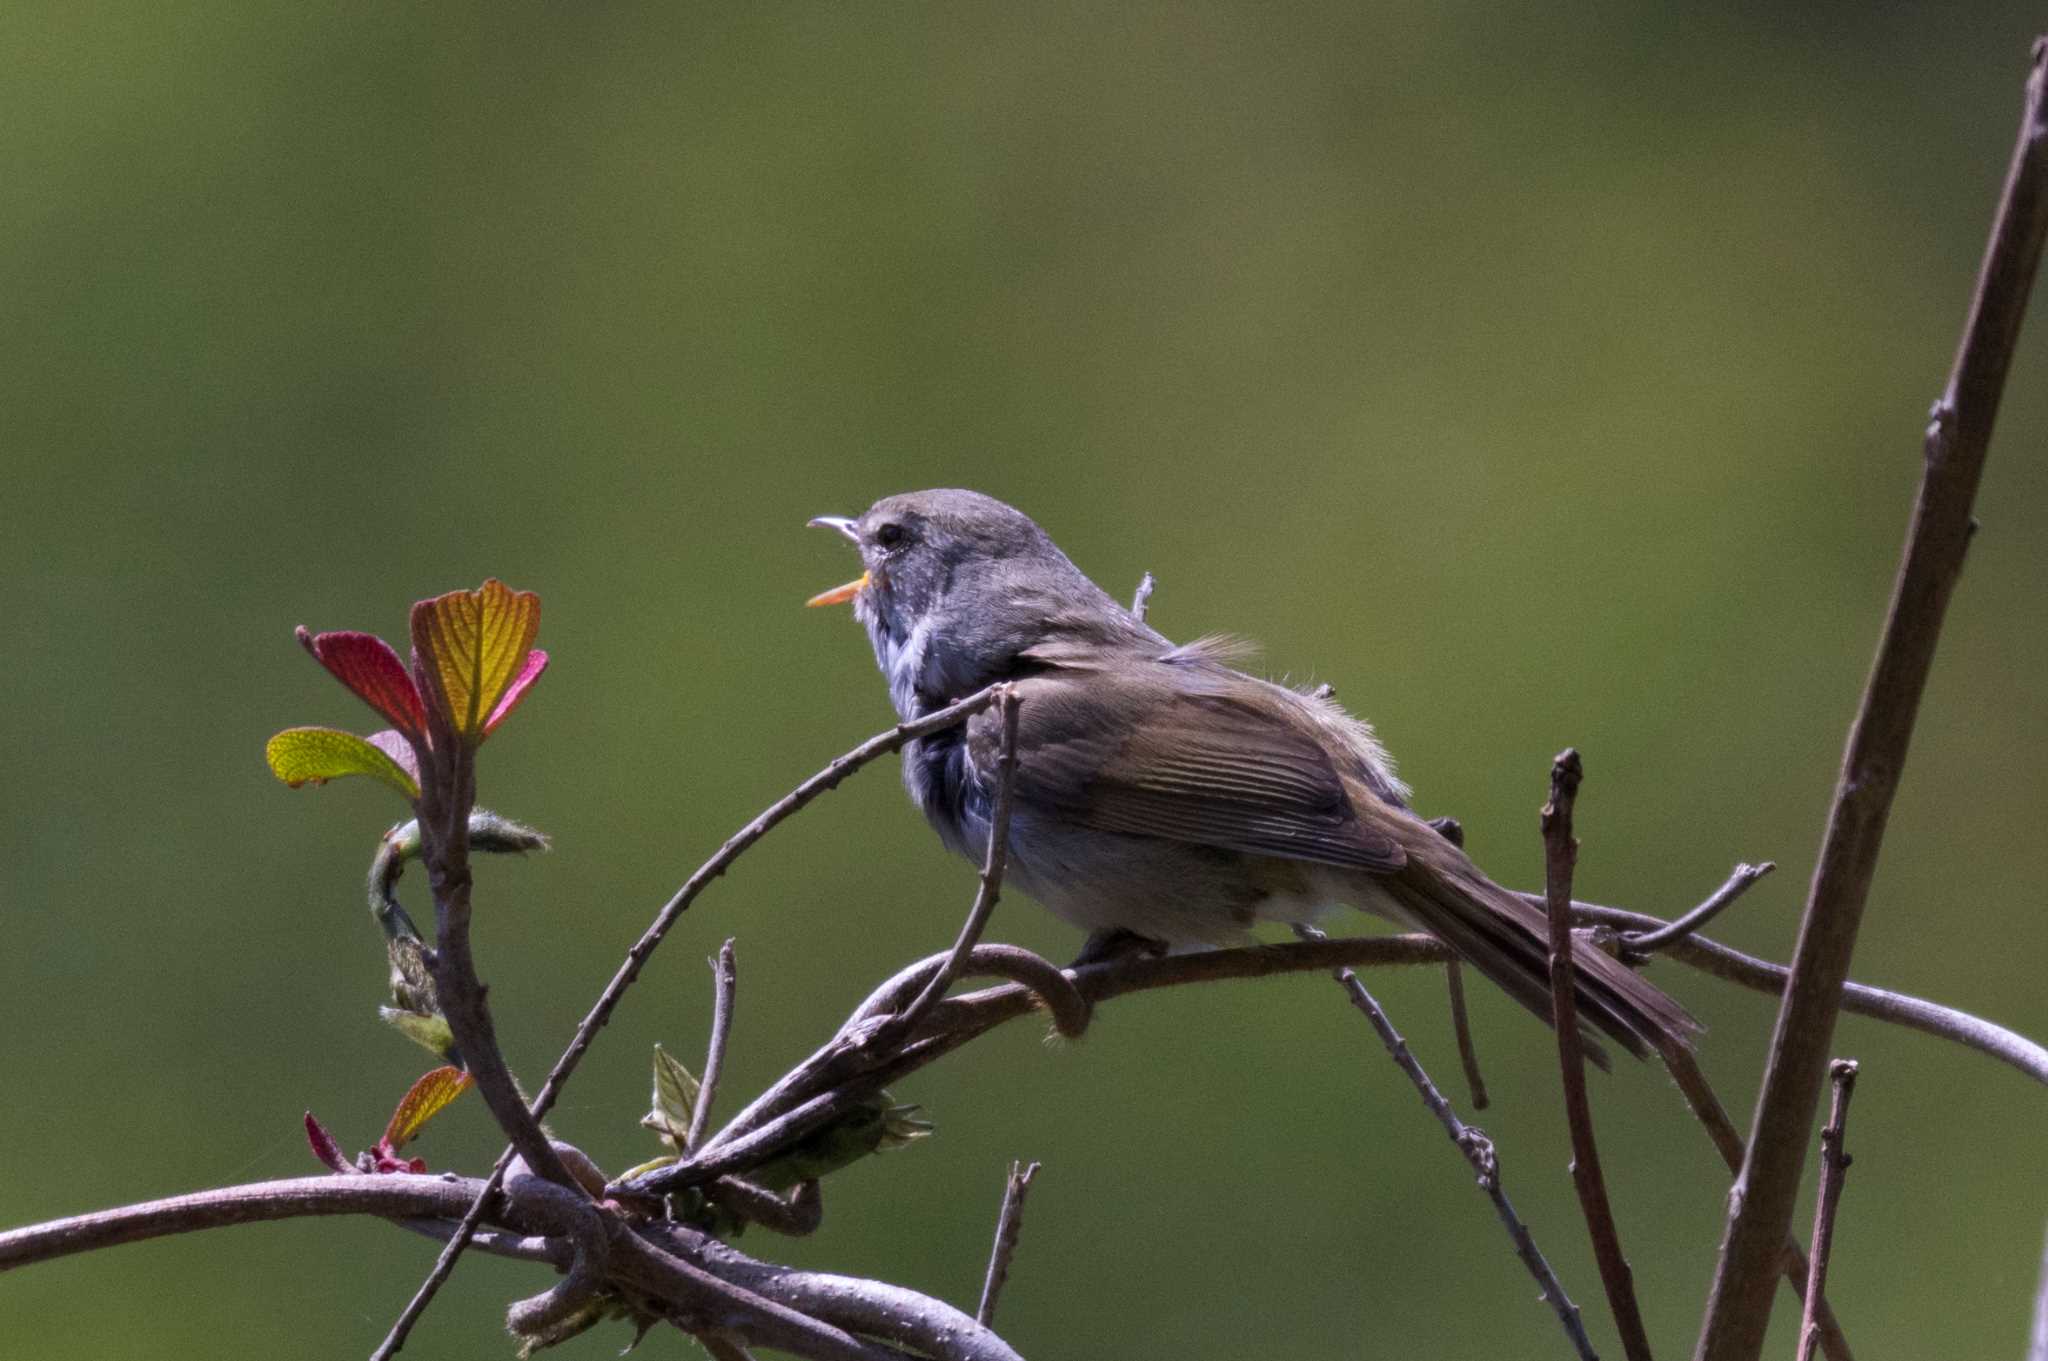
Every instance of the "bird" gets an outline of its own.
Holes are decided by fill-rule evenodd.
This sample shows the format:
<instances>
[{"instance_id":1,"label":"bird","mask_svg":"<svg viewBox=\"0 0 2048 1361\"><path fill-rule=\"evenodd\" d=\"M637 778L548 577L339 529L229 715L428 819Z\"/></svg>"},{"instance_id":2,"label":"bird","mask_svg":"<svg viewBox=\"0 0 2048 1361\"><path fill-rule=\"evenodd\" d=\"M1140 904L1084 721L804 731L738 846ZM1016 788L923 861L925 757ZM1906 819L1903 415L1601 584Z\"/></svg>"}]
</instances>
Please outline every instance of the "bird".
<instances>
[{"instance_id":1,"label":"bird","mask_svg":"<svg viewBox=\"0 0 2048 1361\"><path fill-rule=\"evenodd\" d=\"M916 720L995 683L1008 683L1019 701L1005 880L1088 935L1082 961L1136 946L1156 952L1242 944L1260 921L1303 927L1346 905L1433 936L1548 1024L1552 1018L1546 914L1488 877L1451 838L1418 815L1371 725L1349 714L1326 690L1301 691L1238 669L1245 647L1222 635L1177 645L1095 585L1025 513L975 490L935 489L882 497L858 517L818 516L809 524L838 531L860 551L862 575L807 602L813 606L852 603L901 720ZM947 848L978 863L986 854L1003 743L1002 719L986 708L961 725L917 738L902 749L904 786ZM1676 1001L1604 951L1574 951L1579 1019L1640 1058L1691 1044L1703 1027Z\"/></svg>"}]
</instances>

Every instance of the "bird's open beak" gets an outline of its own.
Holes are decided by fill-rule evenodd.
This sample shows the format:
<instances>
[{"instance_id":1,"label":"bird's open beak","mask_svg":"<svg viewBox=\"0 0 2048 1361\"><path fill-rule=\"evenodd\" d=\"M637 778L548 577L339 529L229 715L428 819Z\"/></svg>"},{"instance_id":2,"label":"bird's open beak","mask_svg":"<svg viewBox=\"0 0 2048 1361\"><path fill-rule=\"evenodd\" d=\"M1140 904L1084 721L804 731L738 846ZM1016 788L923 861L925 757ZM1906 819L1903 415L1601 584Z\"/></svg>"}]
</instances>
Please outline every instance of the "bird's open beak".
<instances>
[{"instance_id":1,"label":"bird's open beak","mask_svg":"<svg viewBox=\"0 0 2048 1361\"><path fill-rule=\"evenodd\" d=\"M869 575L865 572L857 579L821 593L806 601L806 607L834 605L850 601L869 585ZM843 517L822 516L809 520L807 527L827 527L835 530L857 545L859 541L856 521Z\"/></svg>"}]
</instances>

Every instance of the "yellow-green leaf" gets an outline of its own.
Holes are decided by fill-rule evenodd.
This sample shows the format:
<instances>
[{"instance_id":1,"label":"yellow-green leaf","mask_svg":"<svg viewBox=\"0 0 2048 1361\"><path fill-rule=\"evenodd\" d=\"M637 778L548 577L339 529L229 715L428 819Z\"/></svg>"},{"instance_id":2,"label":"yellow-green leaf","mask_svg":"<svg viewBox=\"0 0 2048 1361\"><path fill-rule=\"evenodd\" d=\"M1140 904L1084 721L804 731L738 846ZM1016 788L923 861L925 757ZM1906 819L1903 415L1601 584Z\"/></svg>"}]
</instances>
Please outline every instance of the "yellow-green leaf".
<instances>
[{"instance_id":1,"label":"yellow-green leaf","mask_svg":"<svg viewBox=\"0 0 2048 1361\"><path fill-rule=\"evenodd\" d=\"M264 754L275 776L294 788L351 775L366 775L383 782L411 800L420 796L417 782L395 759L370 741L348 732L326 727L301 727L283 730L268 740Z\"/></svg>"},{"instance_id":2,"label":"yellow-green leaf","mask_svg":"<svg viewBox=\"0 0 2048 1361\"><path fill-rule=\"evenodd\" d=\"M414 604L411 615L411 636L420 664L437 695L431 697L457 736L470 743L481 741L487 722L511 685L529 668L529 651L539 628L540 600L534 592L516 592L493 578L474 591L457 591Z\"/></svg>"},{"instance_id":3,"label":"yellow-green leaf","mask_svg":"<svg viewBox=\"0 0 2048 1361\"><path fill-rule=\"evenodd\" d=\"M384 1135L385 1145L394 1153L412 1140L430 1120L469 1087L473 1080L470 1074L454 1067L442 1067L430 1071L415 1082L394 1111Z\"/></svg>"},{"instance_id":4,"label":"yellow-green leaf","mask_svg":"<svg viewBox=\"0 0 2048 1361\"><path fill-rule=\"evenodd\" d=\"M671 1147L682 1148L686 1141L700 1087L699 1080L657 1043L654 1047L652 1109L641 1121L642 1125L653 1130Z\"/></svg>"}]
</instances>

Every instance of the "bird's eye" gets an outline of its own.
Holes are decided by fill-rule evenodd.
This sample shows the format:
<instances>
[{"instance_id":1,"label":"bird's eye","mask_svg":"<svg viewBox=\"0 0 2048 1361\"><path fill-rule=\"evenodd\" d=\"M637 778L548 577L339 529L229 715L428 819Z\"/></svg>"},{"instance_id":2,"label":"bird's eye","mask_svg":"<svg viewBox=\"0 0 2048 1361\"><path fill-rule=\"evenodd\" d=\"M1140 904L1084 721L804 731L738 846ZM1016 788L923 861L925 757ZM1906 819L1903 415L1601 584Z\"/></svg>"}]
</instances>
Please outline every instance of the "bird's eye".
<instances>
[{"instance_id":1,"label":"bird's eye","mask_svg":"<svg viewBox=\"0 0 2048 1361\"><path fill-rule=\"evenodd\" d=\"M901 543L906 537L905 527L899 522L885 522L875 529L875 541L883 547L892 547Z\"/></svg>"}]
</instances>

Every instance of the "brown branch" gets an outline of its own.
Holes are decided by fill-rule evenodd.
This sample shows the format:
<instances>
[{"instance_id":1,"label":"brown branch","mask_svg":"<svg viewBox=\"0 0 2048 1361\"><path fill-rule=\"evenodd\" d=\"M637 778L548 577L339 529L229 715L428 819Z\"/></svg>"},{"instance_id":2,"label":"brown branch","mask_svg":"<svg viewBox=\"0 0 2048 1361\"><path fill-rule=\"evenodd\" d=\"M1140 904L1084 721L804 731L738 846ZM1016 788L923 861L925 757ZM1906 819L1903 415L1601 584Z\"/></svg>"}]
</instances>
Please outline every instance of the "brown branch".
<instances>
[{"instance_id":1,"label":"brown branch","mask_svg":"<svg viewBox=\"0 0 2048 1361\"><path fill-rule=\"evenodd\" d=\"M990 1257L976 1314L976 1321L987 1328L992 1322L999 1296L1007 1280L1010 1265L1019 1241L1023 1203L1029 1188L1041 1165L1034 1161L1027 1165L1013 1160L1007 1178Z\"/></svg>"},{"instance_id":2,"label":"brown branch","mask_svg":"<svg viewBox=\"0 0 2048 1361\"><path fill-rule=\"evenodd\" d=\"M795 787L734 834L683 883L628 952L549 1073L528 1111L536 1123L549 1111L597 1035L669 930L702 891L770 830L874 760L898 750L917 738L958 725L995 702L991 687L917 720L901 723L841 755ZM388 1361L402 1346L411 1329L453 1269L468 1240L485 1215L488 1200L498 1192L516 1149L502 1151L480 1194L370 1361Z\"/></svg>"},{"instance_id":3,"label":"brown branch","mask_svg":"<svg viewBox=\"0 0 2048 1361\"><path fill-rule=\"evenodd\" d=\"M1449 1007L1460 1060L1469 1088L1472 1108L1477 1112L1489 1107L1489 1096L1479 1064L1468 1012L1462 978L1461 961L1454 957L1447 961L1445 968Z\"/></svg>"},{"instance_id":4,"label":"brown branch","mask_svg":"<svg viewBox=\"0 0 2048 1361\"><path fill-rule=\"evenodd\" d=\"M2048 39L2035 44L2020 130L1954 366L1927 429L1923 472L1882 638L1847 747L1791 966L1792 979L1778 1013L1743 1170L1736 1181L1696 1355L1700 1361L1756 1361L1764 1345L1778 1266L1802 1172L1834 1026L1890 810L1947 606L1962 567L1976 494L2000 399L2048 225Z\"/></svg>"},{"instance_id":5,"label":"brown branch","mask_svg":"<svg viewBox=\"0 0 2048 1361\"><path fill-rule=\"evenodd\" d=\"M1859 1066L1854 1060L1837 1058L1830 1065L1833 1094L1831 1116L1821 1135L1822 1169L1804 1298L1805 1306L1801 1324L1797 1355L1798 1361L1812 1361L1821 1330L1815 1318L1816 1305L1821 1302L1830 1261L1833 1234L1846 1172L1852 1160L1844 1148L1847 1112Z\"/></svg>"},{"instance_id":6,"label":"brown branch","mask_svg":"<svg viewBox=\"0 0 2048 1361\"><path fill-rule=\"evenodd\" d=\"M1567 748L1552 761L1549 798L1540 815L1544 843L1549 934L1549 980L1566 1115L1573 1154L1571 1171L1596 1260L1625 1354L1633 1361L1650 1361L1651 1352L1600 1165L1585 1078L1585 1063L1578 1017L1570 906L1578 843L1573 834L1573 807L1584 769L1576 749Z\"/></svg>"},{"instance_id":7,"label":"brown branch","mask_svg":"<svg viewBox=\"0 0 2048 1361\"><path fill-rule=\"evenodd\" d=\"M1842 1009L1951 1041L1991 1057L2048 1086L2048 1049L1998 1024L1962 1011L1907 994L1850 981L1845 986ZM1663 951L1663 957L1748 988L1773 995L1783 994L1790 973L1786 966L1763 960L1696 934L1674 942ZM1574 920L1589 925L1639 930L1658 925L1660 918L1574 900ZM1542 899L1524 893L1523 898L1541 907Z\"/></svg>"},{"instance_id":8,"label":"brown branch","mask_svg":"<svg viewBox=\"0 0 2048 1361\"><path fill-rule=\"evenodd\" d=\"M1666 1067L1731 1174L1739 1173L1745 1151L1742 1138L1688 1046L1671 1043L1660 1048ZM1820 1344L1829 1361L1854 1361L1848 1342L1828 1301L1823 1297L1816 1303L1814 1315L1820 1334ZM1807 1257L1801 1245L1788 1234L1782 1271L1788 1287L1803 1304L1806 1297Z\"/></svg>"},{"instance_id":9,"label":"brown branch","mask_svg":"<svg viewBox=\"0 0 2048 1361\"><path fill-rule=\"evenodd\" d=\"M714 978L714 1008L702 1078L685 1144L685 1149L693 1149L702 1142L716 1094L730 1037L736 990L735 941L729 937L723 944L716 959L710 962Z\"/></svg>"},{"instance_id":10,"label":"brown branch","mask_svg":"<svg viewBox=\"0 0 2048 1361\"><path fill-rule=\"evenodd\" d=\"M605 1219L591 1202L535 1176L513 1177L499 1195L495 1223L527 1238L494 1236L489 1246L504 1255L546 1261L574 1272L578 1256L608 1252L605 1279L651 1295L678 1325L694 1331L710 1322L719 1331L823 1361L901 1361L904 1347L951 1361L1019 1361L1014 1351L966 1314L936 1299L884 1283L792 1269L758 1261L680 1225ZM387 1175L325 1175L221 1188L0 1232L0 1271L110 1246L217 1227L311 1216L368 1215L435 1232L484 1196L477 1179L404 1173ZM579 1236L602 1224L609 1240L603 1250Z\"/></svg>"},{"instance_id":11,"label":"brown branch","mask_svg":"<svg viewBox=\"0 0 2048 1361\"><path fill-rule=\"evenodd\" d=\"M2044 1241L2044 1246L2026 1361L2048 1361L2048 1241Z\"/></svg>"},{"instance_id":12,"label":"brown branch","mask_svg":"<svg viewBox=\"0 0 2048 1361\"><path fill-rule=\"evenodd\" d=\"M501 1052L471 948L471 899L473 883L469 862L469 816L475 800L475 748L456 736L443 718L435 717L435 748L423 760L419 813L422 853L433 897L437 923L435 949L427 956L437 998L467 1071L510 1144L536 1174L565 1187L575 1185L528 1106Z\"/></svg>"},{"instance_id":13,"label":"brown branch","mask_svg":"<svg viewBox=\"0 0 2048 1361\"><path fill-rule=\"evenodd\" d=\"M1340 965L1332 974L1356 1008L1366 1016L1379 1038L1468 1163L1496 1211L1516 1253L1539 1286L1540 1298L1549 1305L1583 1361L1598 1361L1577 1307L1573 1304L1506 1195L1500 1181L1498 1157L1491 1141L1480 1131L1464 1123L1421 1066L1403 1038L1351 968ZM1294 929L1305 943L1330 944L1316 927L1298 924Z\"/></svg>"},{"instance_id":14,"label":"brown branch","mask_svg":"<svg viewBox=\"0 0 2048 1361\"><path fill-rule=\"evenodd\" d=\"M1654 930L1623 935L1620 943L1623 959L1640 964L1653 953L1699 930L1744 894L1759 880L1775 870L1773 861L1755 865L1739 863L1725 882L1703 902L1680 917Z\"/></svg>"},{"instance_id":15,"label":"brown branch","mask_svg":"<svg viewBox=\"0 0 2048 1361\"><path fill-rule=\"evenodd\" d=\"M999 895L1006 864L1013 789L1018 761L1016 751L1021 700L1012 686L998 686L997 702L1002 733L994 799L977 895L949 954L906 1008L876 1030L867 1041L879 1048L890 1048L903 1037L908 1035L948 990L986 929Z\"/></svg>"}]
</instances>

